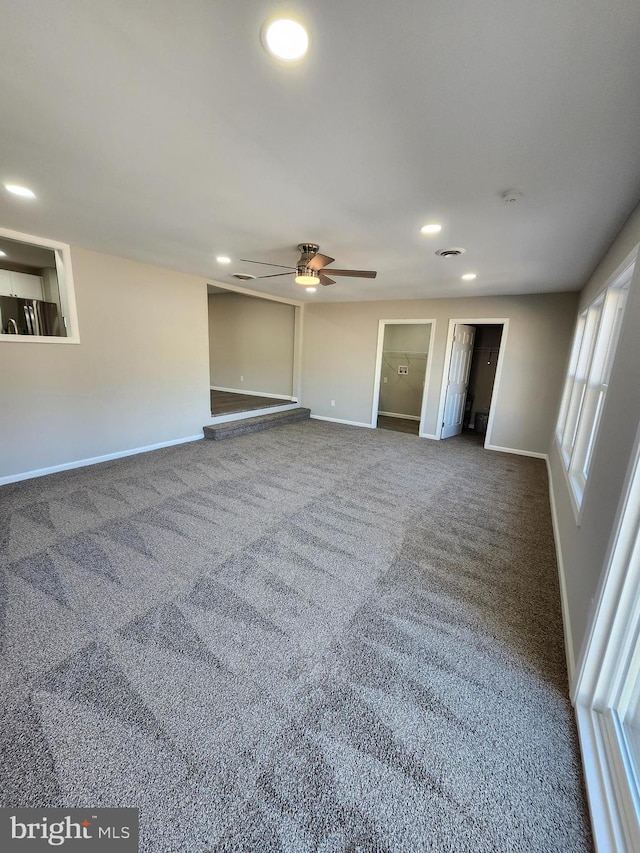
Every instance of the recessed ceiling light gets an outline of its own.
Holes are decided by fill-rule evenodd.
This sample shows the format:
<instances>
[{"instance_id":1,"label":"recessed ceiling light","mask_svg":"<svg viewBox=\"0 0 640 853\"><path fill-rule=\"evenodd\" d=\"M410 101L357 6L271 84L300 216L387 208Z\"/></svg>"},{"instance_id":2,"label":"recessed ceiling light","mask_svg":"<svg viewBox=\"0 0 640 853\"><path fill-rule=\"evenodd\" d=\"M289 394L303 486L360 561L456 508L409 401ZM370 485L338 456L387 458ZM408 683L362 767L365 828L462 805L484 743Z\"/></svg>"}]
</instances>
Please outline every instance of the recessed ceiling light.
<instances>
[{"instance_id":1,"label":"recessed ceiling light","mask_svg":"<svg viewBox=\"0 0 640 853\"><path fill-rule=\"evenodd\" d=\"M307 287L306 290L307 293L315 293L317 289L316 287Z\"/></svg>"},{"instance_id":2,"label":"recessed ceiling light","mask_svg":"<svg viewBox=\"0 0 640 853\"><path fill-rule=\"evenodd\" d=\"M264 25L262 32L262 40L265 47L273 56L287 62L294 62L302 58L307 53L309 41L307 32L301 24L291 19L277 19Z\"/></svg>"},{"instance_id":3,"label":"recessed ceiling light","mask_svg":"<svg viewBox=\"0 0 640 853\"><path fill-rule=\"evenodd\" d=\"M468 273L463 275L462 274L462 279L466 281L469 281L474 280L477 276L477 274L473 273Z\"/></svg>"},{"instance_id":4,"label":"recessed ceiling light","mask_svg":"<svg viewBox=\"0 0 640 853\"><path fill-rule=\"evenodd\" d=\"M36 197L34 192L28 188L22 186L11 184L5 184L5 189L13 194L17 195L21 197L28 198L32 199Z\"/></svg>"},{"instance_id":5,"label":"recessed ceiling light","mask_svg":"<svg viewBox=\"0 0 640 853\"><path fill-rule=\"evenodd\" d=\"M216 259L218 263L225 264L226 264L230 263L231 259L229 257L225 256L218 256Z\"/></svg>"},{"instance_id":6,"label":"recessed ceiling light","mask_svg":"<svg viewBox=\"0 0 640 853\"><path fill-rule=\"evenodd\" d=\"M435 234L440 232L442 228L441 224L436 223L433 223L425 225L420 229L422 234Z\"/></svg>"}]
</instances>

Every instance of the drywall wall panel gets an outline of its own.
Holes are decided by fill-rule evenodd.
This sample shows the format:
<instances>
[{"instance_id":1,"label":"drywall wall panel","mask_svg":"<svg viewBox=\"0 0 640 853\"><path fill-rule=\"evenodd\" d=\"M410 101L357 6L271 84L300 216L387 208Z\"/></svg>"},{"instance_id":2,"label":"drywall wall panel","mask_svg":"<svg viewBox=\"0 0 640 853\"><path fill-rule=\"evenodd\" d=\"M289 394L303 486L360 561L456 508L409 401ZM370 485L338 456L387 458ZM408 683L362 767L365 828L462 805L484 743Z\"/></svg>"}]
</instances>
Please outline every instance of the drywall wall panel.
<instances>
[{"instance_id":1,"label":"drywall wall panel","mask_svg":"<svg viewBox=\"0 0 640 853\"><path fill-rule=\"evenodd\" d=\"M0 397L0 477L24 473L197 435L210 418L206 282L202 279L78 248L71 248L81 339L78 345L0 341Z\"/></svg>"},{"instance_id":2,"label":"drywall wall panel","mask_svg":"<svg viewBox=\"0 0 640 853\"><path fill-rule=\"evenodd\" d=\"M573 656L578 661L592 619L596 595L603 571L605 558L640 418L640 269L640 259L636 264L618 347L584 497L580 525L576 521L570 500L568 487L555 439L551 444L549 455L558 525L559 544L562 553ZM640 242L640 206L629 219L583 290L580 300L580 307L587 306L605 286L622 262Z\"/></svg>"},{"instance_id":3,"label":"drywall wall panel","mask_svg":"<svg viewBox=\"0 0 640 853\"><path fill-rule=\"evenodd\" d=\"M505 361L496 401L492 440L493 445L542 454L547 451L561 389L562 374L568 353L578 297L575 292L526 296L315 304L306 306L303 357L303 404L311 408L313 414L361 423L371 423L374 388L378 320L435 318L433 356L429 366L425 426L426 434L436 434L449 319L509 319L509 332L505 345Z\"/></svg>"},{"instance_id":4,"label":"drywall wall panel","mask_svg":"<svg viewBox=\"0 0 640 853\"><path fill-rule=\"evenodd\" d=\"M212 386L241 390L246 393L256 392L293 397L293 375L295 307L287 304L233 293L209 295L209 325L210 377Z\"/></svg>"}]
</instances>

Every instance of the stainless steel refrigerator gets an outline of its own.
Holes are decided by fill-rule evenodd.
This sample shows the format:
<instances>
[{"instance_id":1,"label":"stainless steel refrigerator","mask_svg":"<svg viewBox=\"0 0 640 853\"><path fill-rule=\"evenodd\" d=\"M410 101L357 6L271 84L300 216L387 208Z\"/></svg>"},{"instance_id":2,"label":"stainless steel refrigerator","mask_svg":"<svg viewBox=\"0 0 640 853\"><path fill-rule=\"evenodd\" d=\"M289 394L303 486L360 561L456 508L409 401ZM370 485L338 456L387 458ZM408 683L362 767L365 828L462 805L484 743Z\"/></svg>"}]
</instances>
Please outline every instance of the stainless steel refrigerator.
<instances>
[{"instance_id":1,"label":"stainless steel refrigerator","mask_svg":"<svg viewBox=\"0 0 640 853\"><path fill-rule=\"evenodd\" d=\"M9 334L55 336L66 336L65 328L60 316L57 304L40 300L33 300L7 296L0 296L0 333Z\"/></svg>"}]
</instances>

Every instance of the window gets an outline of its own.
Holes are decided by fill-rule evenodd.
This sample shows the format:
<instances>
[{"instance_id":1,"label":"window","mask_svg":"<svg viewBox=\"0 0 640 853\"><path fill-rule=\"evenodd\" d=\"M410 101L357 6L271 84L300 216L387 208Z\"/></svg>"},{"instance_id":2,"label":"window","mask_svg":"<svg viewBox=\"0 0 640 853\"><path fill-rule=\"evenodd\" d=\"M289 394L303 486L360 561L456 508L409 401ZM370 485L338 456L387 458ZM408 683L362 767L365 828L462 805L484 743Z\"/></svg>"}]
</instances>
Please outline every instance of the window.
<instances>
[{"instance_id":1,"label":"window","mask_svg":"<svg viewBox=\"0 0 640 853\"><path fill-rule=\"evenodd\" d=\"M640 433L639 429L630 462L616 523L604 566L603 579L596 602L593 621L587 634L582 662L572 698L575 704L597 850L640 851Z\"/></svg>"},{"instance_id":2,"label":"window","mask_svg":"<svg viewBox=\"0 0 640 853\"><path fill-rule=\"evenodd\" d=\"M579 511L581 507L609 382L634 265L630 263L615 279L579 316L556 430L556 435L562 459L568 476L575 507Z\"/></svg>"},{"instance_id":3,"label":"window","mask_svg":"<svg viewBox=\"0 0 640 853\"><path fill-rule=\"evenodd\" d=\"M26 341L78 343L79 341L69 246L58 242L0 229L0 341L13 343Z\"/></svg>"}]
</instances>

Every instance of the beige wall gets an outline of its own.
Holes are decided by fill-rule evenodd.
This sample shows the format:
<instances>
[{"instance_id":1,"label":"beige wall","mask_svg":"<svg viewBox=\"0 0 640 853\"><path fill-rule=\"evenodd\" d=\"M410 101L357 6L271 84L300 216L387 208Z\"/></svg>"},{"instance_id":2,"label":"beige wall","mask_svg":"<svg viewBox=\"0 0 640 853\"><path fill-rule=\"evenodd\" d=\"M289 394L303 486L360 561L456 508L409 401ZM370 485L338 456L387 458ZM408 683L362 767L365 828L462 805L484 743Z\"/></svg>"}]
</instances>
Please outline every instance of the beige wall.
<instances>
[{"instance_id":1,"label":"beige wall","mask_svg":"<svg viewBox=\"0 0 640 853\"><path fill-rule=\"evenodd\" d=\"M411 324L399 324L385 326L378 411L420 417L431 329L430 324L415 325ZM397 374L399 365L407 366L409 371L406 375Z\"/></svg>"},{"instance_id":2,"label":"beige wall","mask_svg":"<svg viewBox=\"0 0 640 853\"><path fill-rule=\"evenodd\" d=\"M81 338L81 344L0 341L0 399L0 478L197 435L210 419L209 396L206 282L202 279L80 249L71 249Z\"/></svg>"},{"instance_id":3,"label":"beige wall","mask_svg":"<svg viewBox=\"0 0 640 853\"><path fill-rule=\"evenodd\" d=\"M546 453L556 413L576 310L578 293L562 293L514 297L485 297L450 299L321 304L306 306L303 363L303 405L311 407L313 414L361 423L371 423L378 324L379 319L435 319L433 355L428 372L427 405L425 432L433 435L436 431L449 319L509 319L509 332L503 346L505 353L504 369L495 405L492 443L497 446L530 452Z\"/></svg>"},{"instance_id":4,"label":"beige wall","mask_svg":"<svg viewBox=\"0 0 640 853\"><path fill-rule=\"evenodd\" d=\"M294 306L278 302L229 293L209 295L209 345L211 386L285 396L293 396L293 371L295 310Z\"/></svg>"},{"instance_id":5,"label":"beige wall","mask_svg":"<svg viewBox=\"0 0 640 853\"><path fill-rule=\"evenodd\" d=\"M558 538L562 554L570 622L571 646L574 658L577 663L593 615L594 601L603 570L604 560L635 438L640 422L640 271L640 259L636 265L617 352L583 502L581 525L577 526L570 502L568 487L557 447L553 440L549 453L558 523ZM581 294L580 307L586 307L606 285L618 267L640 241L640 207L638 207L614 242Z\"/></svg>"}]
</instances>

